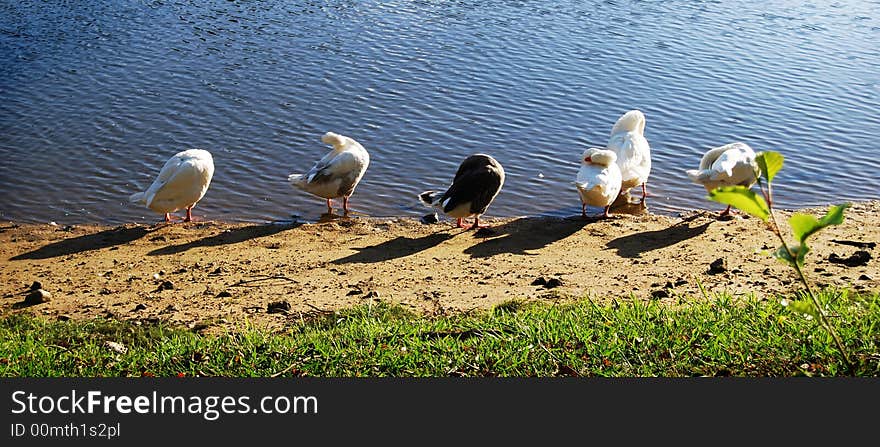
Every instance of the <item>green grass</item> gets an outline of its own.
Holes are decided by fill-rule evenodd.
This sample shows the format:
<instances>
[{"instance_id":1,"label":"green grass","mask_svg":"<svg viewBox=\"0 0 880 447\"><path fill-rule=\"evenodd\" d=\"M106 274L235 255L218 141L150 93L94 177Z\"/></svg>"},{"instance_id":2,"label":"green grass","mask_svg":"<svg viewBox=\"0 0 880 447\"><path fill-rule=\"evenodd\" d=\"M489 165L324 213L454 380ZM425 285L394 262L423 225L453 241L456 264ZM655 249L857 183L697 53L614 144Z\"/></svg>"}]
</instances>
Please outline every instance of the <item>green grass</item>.
<instances>
[{"instance_id":1,"label":"green grass","mask_svg":"<svg viewBox=\"0 0 880 447\"><path fill-rule=\"evenodd\" d=\"M0 376L63 377L213 375L239 377L296 376L346 377L365 376L575 376L643 377L736 376L877 376L880 370L880 294L858 295L848 291L824 290L820 296L857 368L848 372L830 337L815 321L791 311L777 300L763 301L723 296L673 306L652 302L629 302L600 306L586 300L565 304L507 302L487 312L441 317L423 317L387 304L357 307L312 320L294 323L283 333L270 333L250 327L220 335L206 336L182 329L105 320L52 322L28 315L8 315L0 319ZM128 351L119 354L106 346L107 341L122 343Z\"/></svg>"}]
</instances>

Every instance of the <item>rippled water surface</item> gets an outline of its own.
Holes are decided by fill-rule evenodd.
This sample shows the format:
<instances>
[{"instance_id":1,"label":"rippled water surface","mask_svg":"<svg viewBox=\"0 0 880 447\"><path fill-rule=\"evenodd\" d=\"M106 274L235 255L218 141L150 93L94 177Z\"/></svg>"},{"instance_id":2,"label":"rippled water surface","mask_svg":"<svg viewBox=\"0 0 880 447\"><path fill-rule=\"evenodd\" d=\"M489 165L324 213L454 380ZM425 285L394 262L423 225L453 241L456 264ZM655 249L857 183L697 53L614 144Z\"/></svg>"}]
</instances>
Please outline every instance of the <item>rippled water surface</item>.
<instances>
[{"instance_id":1,"label":"rippled water surface","mask_svg":"<svg viewBox=\"0 0 880 447\"><path fill-rule=\"evenodd\" d=\"M780 207L799 207L836 201L878 198L877 159L880 146L880 4L876 1L501 1L144 1L44 2L0 0L0 219L22 222L94 223L155 222L161 217L126 201L129 194L146 188L169 155L186 148L206 148L215 155L216 172L210 190L195 210L198 218L237 221L284 220L295 214L313 220L325 210L322 200L291 188L286 175L306 170L329 149L319 141L323 132L334 131L358 139L373 156L370 167L351 200L354 211L370 216L421 215L428 211L416 202L418 191L447 186L459 162L474 151L492 154L503 164L509 178L486 216L572 215L580 212L579 196L571 184L584 147L605 144L616 117L629 109L640 108L647 117L646 136L652 147L649 211L663 215L696 208L722 209L705 198L705 189L689 182L683 170L696 167L704 150L739 139L759 150L778 150L787 157L775 191Z\"/></svg>"}]
</instances>

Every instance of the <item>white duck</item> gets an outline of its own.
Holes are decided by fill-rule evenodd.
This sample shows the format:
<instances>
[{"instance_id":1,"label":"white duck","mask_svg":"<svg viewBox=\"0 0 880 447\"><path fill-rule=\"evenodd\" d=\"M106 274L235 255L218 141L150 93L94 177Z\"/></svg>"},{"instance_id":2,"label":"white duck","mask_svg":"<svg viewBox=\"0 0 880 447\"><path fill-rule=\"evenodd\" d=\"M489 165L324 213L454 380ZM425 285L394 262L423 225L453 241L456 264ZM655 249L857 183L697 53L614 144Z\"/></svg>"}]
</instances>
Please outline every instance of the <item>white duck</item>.
<instances>
[{"instance_id":1,"label":"white duck","mask_svg":"<svg viewBox=\"0 0 880 447\"><path fill-rule=\"evenodd\" d=\"M582 215L586 218L586 206L604 207L603 217L610 217L609 211L611 205L615 200L620 192L622 179L621 172L616 162L617 158L616 154L611 150L596 148L589 148L583 153L581 166L574 183L578 190L582 203Z\"/></svg>"},{"instance_id":2,"label":"white duck","mask_svg":"<svg viewBox=\"0 0 880 447\"><path fill-rule=\"evenodd\" d=\"M755 159L756 155L752 148L743 142L735 142L723 146L712 148L704 154L700 162L699 169L685 171L689 178L695 183L703 185L706 190L710 192L717 187L741 185L750 188L757 180L755 173L758 168ZM723 216L730 214L731 205L719 214Z\"/></svg>"},{"instance_id":3,"label":"white duck","mask_svg":"<svg viewBox=\"0 0 880 447\"><path fill-rule=\"evenodd\" d=\"M348 204L349 198L362 178L369 165L370 157L364 147L352 138L327 131L322 137L322 142L333 146L332 150L321 159L305 174L292 174L288 176L288 181L295 187L319 197L326 198L328 213L332 213L332 198L343 197L343 209L346 216L349 211Z\"/></svg>"},{"instance_id":4,"label":"white duck","mask_svg":"<svg viewBox=\"0 0 880 447\"><path fill-rule=\"evenodd\" d=\"M184 222L192 221L191 210L204 196L209 187L214 171L214 165L211 153L202 149L189 149L178 153L173 156L164 164L157 177L146 191L133 194L128 198L130 202L145 205L150 209L156 212L165 214L165 222L171 222L170 213L186 208L186 215Z\"/></svg>"},{"instance_id":5,"label":"white duck","mask_svg":"<svg viewBox=\"0 0 880 447\"><path fill-rule=\"evenodd\" d=\"M651 169L651 163L650 146L644 135L646 120L644 114L638 110L630 110L621 116L614 125L611 132L607 148L615 152L622 177L621 194L627 193L631 188L641 185L643 203L647 195L646 185Z\"/></svg>"},{"instance_id":6,"label":"white duck","mask_svg":"<svg viewBox=\"0 0 880 447\"><path fill-rule=\"evenodd\" d=\"M502 188L505 178L505 173L503 168L497 160L487 154L474 154L465 158L459 167L449 188L445 192L435 191L426 191L419 194L419 199L424 205L437 208L447 215L456 218L458 227L471 229L482 228L479 219L481 214L485 213L489 206ZM472 226L466 228L462 219L474 215L474 222Z\"/></svg>"}]
</instances>

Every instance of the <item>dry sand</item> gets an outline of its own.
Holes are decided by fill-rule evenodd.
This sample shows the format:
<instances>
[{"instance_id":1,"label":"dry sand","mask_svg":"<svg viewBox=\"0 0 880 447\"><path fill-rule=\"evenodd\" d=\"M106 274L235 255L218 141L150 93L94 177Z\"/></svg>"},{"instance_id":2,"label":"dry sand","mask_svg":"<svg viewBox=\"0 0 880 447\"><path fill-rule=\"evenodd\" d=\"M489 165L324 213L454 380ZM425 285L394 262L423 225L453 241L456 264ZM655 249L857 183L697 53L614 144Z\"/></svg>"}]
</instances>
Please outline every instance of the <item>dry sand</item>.
<instances>
[{"instance_id":1,"label":"dry sand","mask_svg":"<svg viewBox=\"0 0 880 447\"><path fill-rule=\"evenodd\" d=\"M675 217L644 213L603 220L572 218L484 218L494 229L477 233L456 228L448 219L429 225L410 218L337 218L317 223L259 224L204 222L109 227L93 225L71 226L8 223L0 225L0 314L30 312L52 319L84 319L98 316L145 321L161 321L214 333L246 322L275 331L304 316L380 300L399 304L425 314L446 314L488 308L511 299L557 301L588 296L596 300L659 300L666 303L703 299L703 292L756 293L762 298L797 290L799 284L793 270L761 252L776 248L778 242L759 219L738 217L721 221L711 212L691 212ZM880 201L857 203L847 211L845 223L827 229L813 237L805 271L813 284L847 286L860 291L877 291L880 274L874 254L880 235L877 218ZM49 302L29 306L22 301L35 280L52 296ZM720 259L725 263L724 271L712 271L710 264ZM854 255L852 267L839 262ZM820 217L825 210L804 210Z\"/></svg>"}]
</instances>

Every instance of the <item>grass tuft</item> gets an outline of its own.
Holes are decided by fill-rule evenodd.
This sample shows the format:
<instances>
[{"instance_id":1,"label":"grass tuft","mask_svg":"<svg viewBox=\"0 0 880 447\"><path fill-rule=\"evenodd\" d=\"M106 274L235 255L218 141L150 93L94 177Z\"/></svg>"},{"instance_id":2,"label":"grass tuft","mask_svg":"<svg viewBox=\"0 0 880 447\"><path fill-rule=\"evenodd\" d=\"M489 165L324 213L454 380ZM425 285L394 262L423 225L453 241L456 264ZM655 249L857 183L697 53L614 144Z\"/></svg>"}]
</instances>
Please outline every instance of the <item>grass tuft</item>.
<instances>
[{"instance_id":1,"label":"grass tuft","mask_svg":"<svg viewBox=\"0 0 880 447\"><path fill-rule=\"evenodd\" d=\"M587 299L561 305L511 300L485 311L434 317L419 316L401 307L381 302L292 322L284 333L269 333L245 324L238 329L219 335L201 335L185 329L110 320L51 322L25 314L0 317L0 376L68 377L133 376L223 376L238 377L305 376L342 377L379 376L435 377L450 376L533 377L566 376L653 377L728 376L877 376L880 370L880 294L858 294L849 290L827 289L817 295L847 349L852 353L855 370L848 371L831 336L810 316L793 311L789 303L802 298L795 294L762 301L750 296L719 295L676 306L635 300L599 305Z\"/></svg>"}]
</instances>

